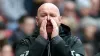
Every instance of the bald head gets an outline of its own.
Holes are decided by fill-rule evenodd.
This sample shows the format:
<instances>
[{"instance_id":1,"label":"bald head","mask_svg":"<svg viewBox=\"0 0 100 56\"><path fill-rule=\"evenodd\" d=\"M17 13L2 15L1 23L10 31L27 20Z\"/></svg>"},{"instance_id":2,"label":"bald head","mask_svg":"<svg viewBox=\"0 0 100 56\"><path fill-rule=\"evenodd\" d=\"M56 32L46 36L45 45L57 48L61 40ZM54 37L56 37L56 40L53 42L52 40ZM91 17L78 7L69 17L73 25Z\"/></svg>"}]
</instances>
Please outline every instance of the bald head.
<instances>
[{"instance_id":1,"label":"bald head","mask_svg":"<svg viewBox=\"0 0 100 56\"><path fill-rule=\"evenodd\" d=\"M38 9L37 16L39 13L40 12L44 10L49 10L47 11L51 10L55 12L59 15L60 15L60 14L59 10L57 6L51 3L45 3L41 5Z\"/></svg>"},{"instance_id":2,"label":"bald head","mask_svg":"<svg viewBox=\"0 0 100 56\"><path fill-rule=\"evenodd\" d=\"M36 17L38 25L40 26L43 21L43 20L47 20L47 25L50 24L51 24L50 19L54 19L55 22L59 25L60 25L60 17L61 19L59 9L58 10L57 6L51 3L46 3L42 4L39 8L37 13L37 17Z\"/></svg>"}]
</instances>

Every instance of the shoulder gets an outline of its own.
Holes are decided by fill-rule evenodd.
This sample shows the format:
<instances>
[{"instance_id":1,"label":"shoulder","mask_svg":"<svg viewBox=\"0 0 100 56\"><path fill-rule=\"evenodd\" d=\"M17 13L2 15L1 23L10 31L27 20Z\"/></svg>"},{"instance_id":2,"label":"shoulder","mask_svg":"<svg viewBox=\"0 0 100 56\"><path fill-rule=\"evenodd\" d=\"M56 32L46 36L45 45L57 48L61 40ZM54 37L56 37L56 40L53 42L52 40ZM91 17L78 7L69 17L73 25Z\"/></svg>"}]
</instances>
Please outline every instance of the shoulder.
<instances>
[{"instance_id":1,"label":"shoulder","mask_svg":"<svg viewBox=\"0 0 100 56\"><path fill-rule=\"evenodd\" d=\"M100 56L100 53L98 53L94 56Z\"/></svg>"},{"instance_id":2,"label":"shoulder","mask_svg":"<svg viewBox=\"0 0 100 56\"><path fill-rule=\"evenodd\" d=\"M28 37L26 38L21 40L16 44L21 45L29 45L27 46L31 45L35 38L33 37Z\"/></svg>"},{"instance_id":3,"label":"shoulder","mask_svg":"<svg viewBox=\"0 0 100 56\"><path fill-rule=\"evenodd\" d=\"M69 36L71 37L67 37L63 40L65 40L66 44L70 45L72 47L77 44L80 44L81 46L82 43L80 39L78 37L74 36Z\"/></svg>"}]
</instances>

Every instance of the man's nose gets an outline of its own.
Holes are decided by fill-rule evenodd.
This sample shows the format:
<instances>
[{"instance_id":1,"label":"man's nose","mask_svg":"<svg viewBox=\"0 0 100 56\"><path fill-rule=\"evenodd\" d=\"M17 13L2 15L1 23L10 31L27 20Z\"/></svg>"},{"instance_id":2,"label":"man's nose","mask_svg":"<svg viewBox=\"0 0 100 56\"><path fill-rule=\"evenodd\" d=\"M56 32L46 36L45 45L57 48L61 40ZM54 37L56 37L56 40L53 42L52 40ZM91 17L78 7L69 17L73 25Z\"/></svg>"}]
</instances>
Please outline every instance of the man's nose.
<instances>
[{"instance_id":1,"label":"man's nose","mask_svg":"<svg viewBox=\"0 0 100 56\"><path fill-rule=\"evenodd\" d=\"M47 20L50 20L50 16L47 16Z\"/></svg>"}]
</instances>

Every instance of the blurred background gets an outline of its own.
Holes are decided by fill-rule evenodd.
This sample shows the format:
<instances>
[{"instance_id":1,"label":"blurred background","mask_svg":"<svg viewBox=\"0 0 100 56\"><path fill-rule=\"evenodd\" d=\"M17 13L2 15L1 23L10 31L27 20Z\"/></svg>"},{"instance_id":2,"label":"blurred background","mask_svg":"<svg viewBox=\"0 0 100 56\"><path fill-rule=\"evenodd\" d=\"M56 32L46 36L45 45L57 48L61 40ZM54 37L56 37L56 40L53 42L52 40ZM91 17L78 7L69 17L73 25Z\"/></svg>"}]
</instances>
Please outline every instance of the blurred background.
<instances>
[{"instance_id":1,"label":"blurred background","mask_svg":"<svg viewBox=\"0 0 100 56\"><path fill-rule=\"evenodd\" d=\"M62 16L62 24L64 24L70 27L71 29L72 35L77 36L80 38L84 46L85 50L85 56L93 56L100 52L100 0L0 0L0 56L14 56L14 49L16 45L16 41L17 42L22 39L23 39L28 36L33 36L31 35L35 33L33 33L35 28L35 17L37 14L37 10L40 5L47 2L53 3L59 8L61 16Z\"/></svg>"}]
</instances>

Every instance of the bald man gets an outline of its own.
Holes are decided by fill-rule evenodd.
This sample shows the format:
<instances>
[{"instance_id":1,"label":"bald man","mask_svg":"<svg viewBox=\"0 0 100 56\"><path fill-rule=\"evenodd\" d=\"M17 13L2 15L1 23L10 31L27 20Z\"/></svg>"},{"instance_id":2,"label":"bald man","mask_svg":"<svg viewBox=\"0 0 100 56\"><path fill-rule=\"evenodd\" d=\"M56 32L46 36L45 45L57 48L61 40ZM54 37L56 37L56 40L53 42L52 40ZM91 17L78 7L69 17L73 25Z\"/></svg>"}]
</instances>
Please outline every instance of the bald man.
<instances>
[{"instance_id":1,"label":"bald man","mask_svg":"<svg viewBox=\"0 0 100 56\"><path fill-rule=\"evenodd\" d=\"M45 3L41 5L38 10L36 20L37 24L36 33L38 34L31 36L33 37L29 37L20 41L16 47L16 56L84 56L84 49L82 44L80 40L79 39L79 38L71 36L70 29L69 27L64 25L60 23L61 19L60 13L59 10L54 4L50 3Z\"/></svg>"}]
</instances>

